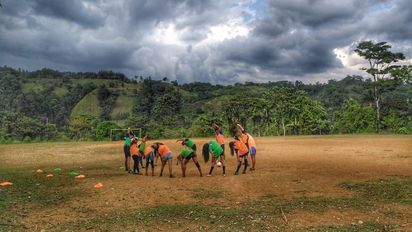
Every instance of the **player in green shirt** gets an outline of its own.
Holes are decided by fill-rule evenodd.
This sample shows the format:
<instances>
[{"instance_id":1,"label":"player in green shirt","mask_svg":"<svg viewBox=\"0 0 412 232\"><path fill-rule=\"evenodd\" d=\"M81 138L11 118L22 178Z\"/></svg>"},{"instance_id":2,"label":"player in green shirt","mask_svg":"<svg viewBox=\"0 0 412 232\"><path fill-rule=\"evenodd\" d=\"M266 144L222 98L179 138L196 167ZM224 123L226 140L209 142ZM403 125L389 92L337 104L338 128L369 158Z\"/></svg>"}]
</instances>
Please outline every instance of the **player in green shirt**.
<instances>
[{"instance_id":1,"label":"player in green shirt","mask_svg":"<svg viewBox=\"0 0 412 232\"><path fill-rule=\"evenodd\" d=\"M212 156L212 160L211 167L209 174L206 176L210 177L215 166L217 162L220 162L222 165L223 172L223 176L225 176L225 161L224 156L223 149L219 143L214 140L211 140L211 141L203 146L202 153L206 163L207 162L208 162L210 154Z\"/></svg>"},{"instance_id":2,"label":"player in green shirt","mask_svg":"<svg viewBox=\"0 0 412 232\"><path fill-rule=\"evenodd\" d=\"M125 171L126 171L130 173L133 171L130 168L131 158L130 149L131 141L132 143L132 138L134 138L134 135L130 128L128 128L128 130L126 134L124 136L124 146L123 146L125 157Z\"/></svg>"},{"instance_id":3,"label":"player in green shirt","mask_svg":"<svg viewBox=\"0 0 412 232\"><path fill-rule=\"evenodd\" d=\"M191 149L196 152L197 148L196 150L196 145L192 139L188 138L184 138L177 140L177 142L181 142L182 145L188 147L190 149Z\"/></svg>"},{"instance_id":4,"label":"player in green shirt","mask_svg":"<svg viewBox=\"0 0 412 232\"><path fill-rule=\"evenodd\" d=\"M185 177L186 171L186 166L190 159L192 159L198 169L199 173L201 177L203 176L202 171L200 167L200 165L197 159L197 156L194 150L190 149L183 149L182 151L177 158L177 164L178 166L179 162L181 163L182 175L182 177Z\"/></svg>"}]
</instances>

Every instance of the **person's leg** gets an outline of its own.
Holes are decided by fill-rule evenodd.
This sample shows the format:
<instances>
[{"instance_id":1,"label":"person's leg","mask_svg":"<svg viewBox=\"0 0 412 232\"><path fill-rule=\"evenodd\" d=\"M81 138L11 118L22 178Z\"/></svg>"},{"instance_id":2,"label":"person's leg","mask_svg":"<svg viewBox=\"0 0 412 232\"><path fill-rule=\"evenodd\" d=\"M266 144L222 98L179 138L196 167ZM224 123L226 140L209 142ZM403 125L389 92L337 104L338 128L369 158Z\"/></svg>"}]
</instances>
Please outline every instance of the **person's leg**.
<instances>
[{"instance_id":1,"label":"person's leg","mask_svg":"<svg viewBox=\"0 0 412 232\"><path fill-rule=\"evenodd\" d=\"M157 152L154 154L154 161L156 167L157 165L159 157L160 158Z\"/></svg>"},{"instance_id":2,"label":"person's leg","mask_svg":"<svg viewBox=\"0 0 412 232\"><path fill-rule=\"evenodd\" d=\"M142 168L146 168L145 167L143 164L143 156L140 155L139 157L139 161Z\"/></svg>"},{"instance_id":3,"label":"person's leg","mask_svg":"<svg viewBox=\"0 0 412 232\"><path fill-rule=\"evenodd\" d=\"M133 166L133 173L138 173L139 171L139 165L138 156L134 155L132 157L134 163Z\"/></svg>"},{"instance_id":4,"label":"person's leg","mask_svg":"<svg viewBox=\"0 0 412 232\"><path fill-rule=\"evenodd\" d=\"M150 160L151 166L152 176L154 176L154 159L153 161L154 158Z\"/></svg>"},{"instance_id":5,"label":"person's leg","mask_svg":"<svg viewBox=\"0 0 412 232\"><path fill-rule=\"evenodd\" d=\"M224 154L220 156L220 161L222 165L223 174L225 177L225 158Z\"/></svg>"},{"instance_id":6,"label":"person's leg","mask_svg":"<svg viewBox=\"0 0 412 232\"><path fill-rule=\"evenodd\" d=\"M197 156L193 156L192 159L198 169L199 172L201 177L203 176L202 171L200 167L200 165L197 159Z\"/></svg>"},{"instance_id":7,"label":"person's leg","mask_svg":"<svg viewBox=\"0 0 412 232\"><path fill-rule=\"evenodd\" d=\"M173 163L171 158L167 160L169 169L169 177L172 178L173 176L172 171L172 167Z\"/></svg>"},{"instance_id":8,"label":"person's leg","mask_svg":"<svg viewBox=\"0 0 412 232\"><path fill-rule=\"evenodd\" d=\"M129 155L127 159L127 168L129 173L132 173L131 166L131 156Z\"/></svg>"},{"instance_id":9,"label":"person's leg","mask_svg":"<svg viewBox=\"0 0 412 232\"><path fill-rule=\"evenodd\" d=\"M248 165L248 157L246 154L244 157L244 167L243 174L246 174L246 170Z\"/></svg>"},{"instance_id":10,"label":"person's leg","mask_svg":"<svg viewBox=\"0 0 412 232\"><path fill-rule=\"evenodd\" d=\"M234 175L238 175L239 170L241 166L241 159L237 153L236 157L237 155L237 168L234 174Z\"/></svg>"},{"instance_id":11,"label":"person's leg","mask_svg":"<svg viewBox=\"0 0 412 232\"><path fill-rule=\"evenodd\" d=\"M182 177L185 177L186 171L186 169L188 161L187 159L183 159L181 163L182 171Z\"/></svg>"},{"instance_id":12,"label":"person's leg","mask_svg":"<svg viewBox=\"0 0 412 232\"><path fill-rule=\"evenodd\" d=\"M163 170L167 162L167 159L165 162L162 158L161 160L161 170L159 176L161 177L163 173Z\"/></svg>"},{"instance_id":13,"label":"person's leg","mask_svg":"<svg viewBox=\"0 0 412 232\"><path fill-rule=\"evenodd\" d=\"M213 156L212 158L210 171L208 175L206 175L210 177L212 173L216 162L216 158Z\"/></svg>"},{"instance_id":14,"label":"person's leg","mask_svg":"<svg viewBox=\"0 0 412 232\"><path fill-rule=\"evenodd\" d=\"M130 147L125 145L124 144L124 149L125 161L125 165L124 163L125 167L125 171L127 172L129 171L128 164L128 157L130 154Z\"/></svg>"},{"instance_id":15,"label":"person's leg","mask_svg":"<svg viewBox=\"0 0 412 232\"><path fill-rule=\"evenodd\" d=\"M146 159L146 164L145 175L148 176L148 168L149 162L150 160L148 156Z\"/></svg>"}]
</instances>

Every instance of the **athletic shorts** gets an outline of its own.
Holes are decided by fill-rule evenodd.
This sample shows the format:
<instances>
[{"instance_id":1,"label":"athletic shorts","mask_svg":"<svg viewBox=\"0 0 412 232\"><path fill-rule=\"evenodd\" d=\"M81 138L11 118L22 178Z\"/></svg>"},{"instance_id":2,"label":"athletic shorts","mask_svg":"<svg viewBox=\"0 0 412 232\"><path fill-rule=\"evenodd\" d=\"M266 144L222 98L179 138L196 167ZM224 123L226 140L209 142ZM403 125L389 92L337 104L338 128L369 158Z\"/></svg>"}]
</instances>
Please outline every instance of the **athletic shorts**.
<instances>
[{"instance_id":1,"label":"athletic shorts","mask_svg":"<svg viewBox=\"0 0 412 232\"><path fill-rule=\"evenodd\" d=\"M130 146L124 145L124 150L125 158L127 158L131 156L130 151Z\"/></svg>"},{"instance_id":2,"label":"athletic shorts","mask_svg":"<svg viewBox=\"0 0 412 232\"><path fill-rule=\"evenodd\" d=\"M250 147L249 153L250 151L251 156L256 156L256 148L254 147Z\"/></svg>"},{"instance_id":3,"label":"athletic shorts","mask_svg":"<svg viewBox=\"0 0 412 232\"><path fill-rule=\"evenodd\" d=\"M249 152L245 153L238 156L241 157L241 158L247 156L249 154L247 153Z\"/></svg>"},{"instance_id":4,"label":"athletic shorts","mask_svg":"<svg viewBox=\"0 0 412 232\"><path fill-rule=\"evenodd\" d=\"M195 157L194 153L191 153L191 154L184 158L184 159L189 160L193 158L194 157Z\"/></svg>"},{"instance_id":5,"label":"athletic shorts","mask_svg":"<svg viewBox=\"0 0 412 232\"><path fill-rule=\"evenodd\" d=\"M172 155L172 153L170 152L166 154L162 159L162 161L168 161L168 160L173 158Z\"/></svg>"},{"instance_id":6,"label":"athletic shorts","mask_svg":"<svg viewBox=\"0 0 412 232\"><path fill-rule=\"evenodd\" d=\"M154 157L153 152L152 152L148 154L145 158L147 161L154 161Z\"/></svg>"}]
</instances>

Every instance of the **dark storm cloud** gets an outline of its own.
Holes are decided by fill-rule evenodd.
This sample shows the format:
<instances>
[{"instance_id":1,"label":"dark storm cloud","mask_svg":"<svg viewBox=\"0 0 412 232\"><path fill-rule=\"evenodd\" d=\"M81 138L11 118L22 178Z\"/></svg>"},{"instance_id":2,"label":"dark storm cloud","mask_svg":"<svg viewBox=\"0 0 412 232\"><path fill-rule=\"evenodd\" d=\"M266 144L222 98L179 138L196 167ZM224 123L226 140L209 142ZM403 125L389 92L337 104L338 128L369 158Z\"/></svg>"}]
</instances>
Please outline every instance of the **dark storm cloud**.
<instances>
[{"instance_id":1,"label":"dark storm cloud","mask_svg":"<svg viewBox=\"0 0 412 232\"><path fill-rule=\"evenodd\" d=\"M255 66L265 70L275 76L292 76L301 77L308 74L324 73L337 68L342 68L342 64L337 58L333 51L336 48L347 46L362 39L380 39L394 41L400 40L404 41L411 36L412 30L408 30L411 26L407 23L411 17L411 7L407 7L407 1L397 2L396 8L389 10L384 7L392 1L330 1L322 0L304 1L274 0L267 3L266 18L257 23L251 35L246 38L227 41L218 49L222 60L229 60L233 63L241 62L246 64L244 72L250 72L251 67ZM375 4L383 4L374 9ZM383 16L385 20L379 18ZM375 10L375 12L367 13Z\"/></svg>"},{"instance_id":2,"label":"dark storm cloud","mask_svg":"<svg viewBox=\"0 0 412 232\"><path fill-rule=\"evenodd\" d=\"M322 78L343 78L349 71L336 56L334 49L352 46L361 40L370 39L390 42L394 48L402 48L406 56L410 58L412 54L410 43L412 36L412 8L409 0L352 0L340 1L318 0L259 0L225 1L203 0L133 0L111 1L102 0L94 1L81 0L65 1L39 0L2 0L4 8L0 8L0 64L32 69L47 67L76 71L109 69L125 72L128 76L141 75L162 78L166 76L179 82L206 81L225 84L246 81L273 81L286 78L310 81L316 76L316 82ZM338 76L327 76L338 71Z\"/></svg>"},{"instance_id":3,"label":"dark storm cloud","mask_svg":"<svg viewBox=\"0 0 412 232\"><path fill-rule=\"evenodd\" d=\"M35 3L33 10L38 14L48 16L54 18L58 18L79 24L79 25L87 27L96 27L104 25L104 15L101 9L97 8L91 9L86 7L86 3L80 0L60 1L41 0L37 0L33 2Z\"/></svg>"}]
</instances>

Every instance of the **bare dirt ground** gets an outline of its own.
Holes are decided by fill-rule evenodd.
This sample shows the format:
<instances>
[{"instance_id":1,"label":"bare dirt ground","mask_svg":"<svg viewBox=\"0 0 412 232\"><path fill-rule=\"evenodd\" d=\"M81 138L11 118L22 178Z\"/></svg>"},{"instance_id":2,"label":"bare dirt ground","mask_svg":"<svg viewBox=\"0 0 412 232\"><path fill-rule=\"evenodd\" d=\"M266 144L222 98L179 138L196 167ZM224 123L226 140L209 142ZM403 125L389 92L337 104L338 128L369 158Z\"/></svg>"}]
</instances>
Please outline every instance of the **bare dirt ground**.
<instances>
[{"instance_id":1,"label":"bare dirt ground","mask_svg":"<svg viewBox=\"0 0 412 232\"><path fill-rule=\"evenodd\" d=\"M257 138L257 160L256 171L250 171L245 175L233 176L236 161L226 149L227 175L223 177L221 168L215 168L213 177L199 177L197 170L193 163L189 161L187 177L182 179L180 166L173 165L173 172L176 178L170 179L166 168L163 177L158 177L160 162L155 171L156 177L131 175L120 169L124 161L121 142L42 143L38 144L8 145L0 145L0 182L2 171L18 170L33 175L39 175L33 171L39 168L50 171L57 167L63 168L61 175L65 175L72 169L86 175L84 180L73 180L75 185L66 187L77 191L67 201L46 205L16 201L10 212L16 213L19 225L25 230L38 231L42 229L52 230L98 217L107 217L116 213L121 213L168 204L197 204L230 208L239 207L261 197L271 197L288 200L320 197L324 198L351 197L355 193L339 186L343 182L363 182L412 176L412 136L309 136L307 137L281 137ZM303 210L286 211L287 223L281 230L289 231L314 229L332 225L339 226L358 224L367 221L397 225L400 231L412 231L412 205L389 202L372 209L353 208L345 209L333 208L318 212ZM154 230L183 230L187 227L192 230L201 230L195 226L196 222L188 220L184 227L178 228L162 224ZM174 152L174 157L183 148L172 140L163 140ZM200 161L204 175L209 171L210 165ZM199 148L208 139L194 139ZM98 190L93 187L96 182L102 182L104 187ZM38 186L23 186L28 191ZM272 216L282 219L276 210ZM205 230L220 230L213 227L206 227ZM96 230L92 228L80 228L80 230ZM245 230L262 230L251 228ZM47 181L55 181L52 177Z\"/></svg>"}]
</instances>

